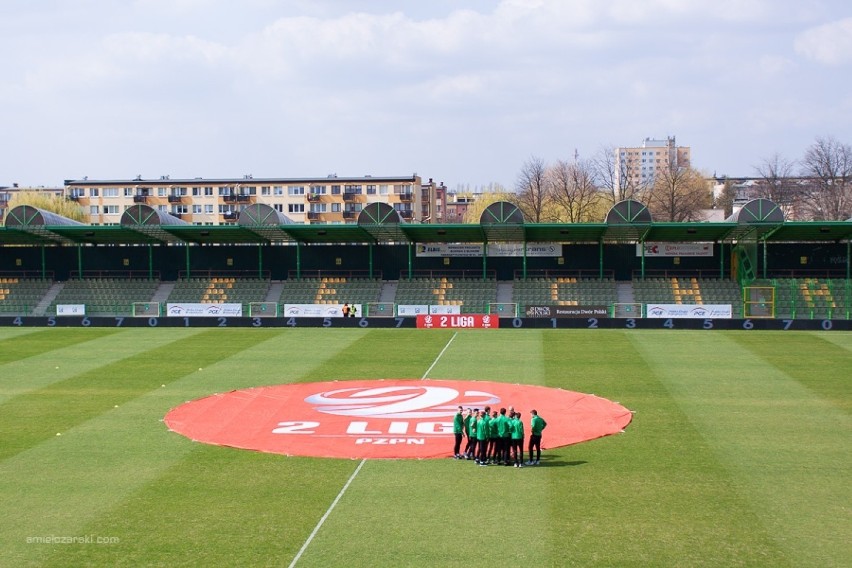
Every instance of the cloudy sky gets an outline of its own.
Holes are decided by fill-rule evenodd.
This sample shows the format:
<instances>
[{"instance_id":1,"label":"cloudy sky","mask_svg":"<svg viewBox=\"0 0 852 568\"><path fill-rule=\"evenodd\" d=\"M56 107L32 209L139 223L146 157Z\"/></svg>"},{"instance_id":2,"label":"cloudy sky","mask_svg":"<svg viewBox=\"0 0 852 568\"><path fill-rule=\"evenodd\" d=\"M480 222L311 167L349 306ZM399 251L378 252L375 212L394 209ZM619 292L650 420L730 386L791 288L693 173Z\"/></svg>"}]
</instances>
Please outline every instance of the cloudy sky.
<instances>
[{"instance_id":1,"label":"cloudy sky","mask_svg":"<svg viewBox=\"0 0 852 568\"><path fill-rule=\"evenodd\" d=\"M419 174L453 186L499 183L512 188L523 163L533 155L546 161L592 156L606 146L639 145L645 137L676 136L678 144L691 146L694 166L710 174L754 175L754 166L775 152L796 160L817 137L831 136L852 145L852 5L846 0L268 0L3 0L0 4L0 128L0 185L61 185L64 179L191 177L291 177Z\"/></svg>"}]
</instances>

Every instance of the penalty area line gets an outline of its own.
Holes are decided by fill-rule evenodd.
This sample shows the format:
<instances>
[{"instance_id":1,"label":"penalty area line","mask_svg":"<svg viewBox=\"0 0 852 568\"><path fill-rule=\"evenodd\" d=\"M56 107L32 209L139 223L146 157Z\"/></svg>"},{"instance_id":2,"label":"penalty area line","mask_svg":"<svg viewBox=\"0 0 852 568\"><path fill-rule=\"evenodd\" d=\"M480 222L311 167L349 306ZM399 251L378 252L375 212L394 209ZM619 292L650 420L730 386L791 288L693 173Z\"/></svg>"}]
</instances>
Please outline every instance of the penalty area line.
<instances>
[{"instance_id":1,"label":"penalty area line","mask_svg":"<svg viewBox=\"0 0 852 568\"><path fill-rule=\"evenodd\" d=\"M358 466L348 480L329 507L309 536L288 567L293 568L301 557L335 507L342 497L345 492L359 472L366 461L366 459L362 459Z\"/></svg>"},{"instance_id":2,"label":"penalty area line","mask_svg":"<svg viewBox=\"0 0 852 568\"><path fill-rule=\"evenodd\" d=\"M452 336L447 343L421 378L421 380L425 380L434 367L449 347L456 337L458 332L454 332Z\"/></svg>"}]
</instances>

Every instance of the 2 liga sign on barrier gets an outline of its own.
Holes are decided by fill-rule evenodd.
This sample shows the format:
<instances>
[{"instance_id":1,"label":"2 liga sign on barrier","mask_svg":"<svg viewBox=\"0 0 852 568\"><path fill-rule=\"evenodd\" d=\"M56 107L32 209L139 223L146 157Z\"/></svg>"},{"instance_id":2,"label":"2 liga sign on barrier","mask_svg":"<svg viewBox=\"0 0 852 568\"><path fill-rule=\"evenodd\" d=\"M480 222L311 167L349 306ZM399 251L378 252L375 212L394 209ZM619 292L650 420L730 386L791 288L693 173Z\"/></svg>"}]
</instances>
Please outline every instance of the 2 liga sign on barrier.
<instances>
[{"instance_id":1,"label":"2 liga sign on barrier","mask_svg":"<svg viewBox=\"0 0 852 568\"><path fill-rule=\"evenodd\" d=\"M421 314L417 316L417 328L424 329L462 328L469 329L495 329L499 328L499 317L491 315L477 314L453 315L441 315Z\"/></svg>"}]
</instances>

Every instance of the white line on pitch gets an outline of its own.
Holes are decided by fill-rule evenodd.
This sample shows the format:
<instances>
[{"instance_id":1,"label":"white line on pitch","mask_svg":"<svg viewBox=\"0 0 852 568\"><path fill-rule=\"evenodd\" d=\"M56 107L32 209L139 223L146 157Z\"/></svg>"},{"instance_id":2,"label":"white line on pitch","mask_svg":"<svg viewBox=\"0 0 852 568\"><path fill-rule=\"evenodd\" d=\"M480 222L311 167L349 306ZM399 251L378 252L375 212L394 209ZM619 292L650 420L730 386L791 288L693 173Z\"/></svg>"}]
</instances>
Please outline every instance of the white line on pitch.
<instances>
[{"instance_id":1,"label":"white line on pitch","mask_svg":"<svg viewBox=\"0 0 852 568\"><path fill-rule=\"evenodd\" d=\"M457 332L454 333L442 350L421 378L421 380L426 379L426 378L453 341L456 338Z\"/></svg>"},{"instance_id":2,"label":"white line on pitch","mask_svg":"<svg viewBox=\"0 0 852 568\"><path fill-rule=\"evenodd\" d=\"M312 541L343 495L356 476L359 472L366 461L366 459L362 459L358 466L320 520L289 566L291 568L293 568L304 552Z\"/></svg>"}]
</instances>

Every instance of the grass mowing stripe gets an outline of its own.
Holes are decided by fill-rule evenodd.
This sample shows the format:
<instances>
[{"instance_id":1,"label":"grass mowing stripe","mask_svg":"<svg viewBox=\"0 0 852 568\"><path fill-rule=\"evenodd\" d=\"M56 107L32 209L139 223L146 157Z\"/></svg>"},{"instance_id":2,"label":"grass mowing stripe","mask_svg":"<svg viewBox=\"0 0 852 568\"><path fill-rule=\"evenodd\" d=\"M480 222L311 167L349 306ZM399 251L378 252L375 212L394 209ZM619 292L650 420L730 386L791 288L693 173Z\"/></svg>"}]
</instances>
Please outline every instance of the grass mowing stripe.
<instances>
[{"instance_id":1,"label":"grass mowing stripe","mask_svg":"<svg viewBox=\"0 0 852 568\"><path fill-rule=\"evenodd\" d=\"M734 337L740 345L787 376L793 378L822 399L848 414L852 411L852 381L848 380L852 372L852 348L847 349L829 341L826 334L793 332L780 337L764 334L739 334ZM813 358L824 362L820 367L819 372L814 372ZM803 349L809 353L809 358L801 357ZM795 348L778 347L791 345Z\"/></svg>"},{"instance_id":2,"label":"grass mowing stripe","mask_svg":"<svg viewBox=\"0 0 852 568\"><path fill-rule=\"evenodd\" d=\"M26 359L30 357L40 355L47 351L60 349L65 347L78 346L83 343L102 337L108 337L120 331L112 328L66 329L54 329L50 328L40 330L36 332L8 338L0 340L0 365L11 362Z\"/></svg>"},{"instance_id":3,"label":"grass mowing stripe","mask_svg":"<svg viewBox=\"0 0 852 568\"><path fill-rule=\"evenodd\" d=\"M359 464L330 505L328 509L320 519L318 523L296 555L290 564L290 568L295 566L322 526L355 478L358 474L366 462L366 459L362 459Z\"/></svg>"},{"instance_id":4,"label":"grass mowing stripe","mask_svg":"<svg viewBox=\"0 0 852 568\"><path fill-rule=\"evenodd\" d=\"M197 371L198 367L207 365L228 356L229 352L234 352L251 346L255 340L251 334L234 334L229 337L228 349L210 349L211 338L217 335L215 329L192 334L159 347L118 360L113 360L100 367L7 400L2 406L0 423L0 461L23 451L72 428L77 425L145 393L160 388L161 383L168 383ZM192 359L180 355L188 353L196 353ZM126 339L131 341L133 336L127 334Z\"/></svg>"},{"instance_id":5,"label":"grass mowing stripe","mask_svg":"<svg viewBox=\"0 0 852 568\"><path fill-rule=\"evenodd\" d=\"M558 449L545 450L543 457L550 463L563 466L550 480L548 507L553 520L538 537L549 545L553 558L563 559L563 563L581 566L627 566L631 565L688 566L740 565L746 558L777 559L783 566L783 556L749 510L740 508L737 499L728 492L730 478L726 469L716 460L700 432L696 430L630 340L634 331L600 330L590 333L580 330L569 333L547 333L545 345L548 386L596 394L620 402L637 413L624 434ZM561 417L545 416L549 422ZM738 529L749 535L743 540ZM547 446L547 430L543 442Z\"/></svg>"},{"instance_id":6,"label":"grass mowing stripe","mask_svg":"<svg viewBox=\"0 0 852 568\"><path fill-rule=\"evenodd\" d=\"M197 398L214 392L277 382L298 381L326 358L331 358L357 337L353 334L294 333L290 330L210 330L205 348L182 354L196 369L211 350L230 356L171 383L87 421L61 437L43 443L0 464L0 495L11 497L0 501L0 539L8 565L21 566L53 551L49 565L232 565L236 549L246 564L265 564L271 557L289 561L352 469L348 461L291 459L272 455L197 444L167 430L161 420L168 410L190 398ZM49 547L25 544L26 536L45 534L119 536L118 546ZM298 357L306 345L316 345L320 340L325 348L314 357ZM160 368L166 372L171 360L159 359ZM156 377L160 373L156 367L149 370ZM253 344L240 350L241 343Z\"/></svg>"},{"instance_id":7,"label":"grass mowing stripe","mask_svg":"<svg viewBox=\"0 0 852 568\"><path fill-rule=\"evenodd\" d=\"M641 352L696 427L700 429L714 453L731 473L732 489L758 516L792 565L841 566L852 554L848 538L851 531L848 509L852 496L848 482L850 424L849 417L743 346L739 341L753 342L756 335L769 335L779 349L797 351L800 356L807 356L808 342L800 344L793 337L770 332L730 332L711 334L697 332L674 335L665 332L664 343L652 334L632 335ZM718 353L712 364L696 364L696 353Z\"/></svg>"},{"instance_id":8,"label":"grass mowing stripe","mask_svg":"<svg viewBox=\"0 0 852 568\"><path fill-rule=\"evenodd\" d=\"M399 333L398 329L373 329L359 334L358 337L333 357L324 359L322 363L304 377L304 380L319 381L349 379L406 378L419 379L434 359L436 355L452 335L452 331L439 330L420 330L414 333L410 332ZM336 330L322 330L330 336L352 336L352 331L341 329ZM315 343L322 349L322 340Z\"/></svg>"},{"instance_id":9,"label":"grass mowing stripe","mask_svg":"<svg viewBox=\"0 0 852 568\"><path fill-rule=\"evenodd\" d=\"M197 332L178 329L162 329L157 333L141 335L137 332L126 330L120 334L100 335L89 328L75 331L81 337L89 336L89 340L85 342L53 349L50 341L46 342L42 353L0 365L0 414L3 413L2 403L11 398L101 368L106 362L125 359L144 351L159 347Z\"/></svg>"},{"instance_id":10,"label":"grass mowing stripe","mask_svg":"<svg viewBox=\"0 0 852 568\"><path fill-rule=\"evenodd\" d=\"M461 330L454 341L452 349L447 351L430 371L430 379L463 379L530 384L544 384L542 353L542 332L538 330L501 330ZM427 337L439 333L438 330L419 330Z\"/></svg>"}]
</instances>

